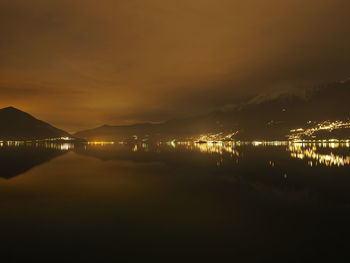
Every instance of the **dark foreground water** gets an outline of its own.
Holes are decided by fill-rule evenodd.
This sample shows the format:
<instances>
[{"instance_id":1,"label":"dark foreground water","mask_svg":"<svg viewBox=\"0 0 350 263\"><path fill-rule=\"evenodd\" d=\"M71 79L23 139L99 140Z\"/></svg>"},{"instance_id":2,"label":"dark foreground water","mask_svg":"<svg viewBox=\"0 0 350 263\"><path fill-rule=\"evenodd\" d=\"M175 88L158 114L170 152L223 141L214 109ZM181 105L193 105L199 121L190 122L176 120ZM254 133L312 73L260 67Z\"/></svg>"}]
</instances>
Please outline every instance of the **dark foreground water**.
<instances>
[{"instance_id":1,"label":"dark foreground water","mask_svg":"<svg viewBox=\"0 0 350 263\"><path fill-rule=\"evenodd\" d=\"M117 262L136 261L143 262L151 258L165 261L186 261L199 262L204 259L222 263L224 258L237 262L310 262L327 259L333 262L349 259L350 221L350 153L349 143L325 144L288 144L262 145L258 143L248 144L196 144L190 143L153 145L98 145L74 146L70 144L38 146L0 146L0 219L1 227L0 256L4 262L23 262L32 259L45 262Z\"/></svg>"}]
</instances>

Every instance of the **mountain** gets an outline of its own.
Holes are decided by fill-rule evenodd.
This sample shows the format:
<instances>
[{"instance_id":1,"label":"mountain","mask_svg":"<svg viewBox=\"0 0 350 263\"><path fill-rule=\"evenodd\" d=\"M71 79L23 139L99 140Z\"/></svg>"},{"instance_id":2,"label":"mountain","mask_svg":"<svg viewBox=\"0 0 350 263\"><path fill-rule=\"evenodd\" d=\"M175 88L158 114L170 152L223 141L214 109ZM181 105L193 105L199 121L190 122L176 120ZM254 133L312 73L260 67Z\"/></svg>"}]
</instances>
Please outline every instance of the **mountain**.
<instances>
[{"instance_id":1,"label":"mountain","mask_svg":"<svg viewBox=\"0 0 350 263\"><path fill-rule=\"evenodd\" d=\"M160 140L194 138L199 138L201 134L221 134L220 136L226 135L239 140L284 140L291 129L302 127L309 123L314 124L328 120L347 120L350 116L349 97L350 99L350 78L348 80L308 89L298 93L289 92L259 96L238 105L232 105L208 114L194 117L167 121L159 124L144 123L127 126L110 126L106 125L94 129L78 132L75 136L91 140L108 140L112 141L141 139L142 140Z\"/></svg>"},{"instance_id":2,"label":"mountain","mask_svg":"<svg viewBox=\"0 0 350 263\"><path fill-rule=\"evenodd\" d=\"M62 130L56 128L47 123L37 119L29 114L22 111L13 107L8 107L6 108L0 109L0 140L4 141L7 140L32 140L53 138L68 137L72 137L70 134Z\"/></svg>"}]
</instances>

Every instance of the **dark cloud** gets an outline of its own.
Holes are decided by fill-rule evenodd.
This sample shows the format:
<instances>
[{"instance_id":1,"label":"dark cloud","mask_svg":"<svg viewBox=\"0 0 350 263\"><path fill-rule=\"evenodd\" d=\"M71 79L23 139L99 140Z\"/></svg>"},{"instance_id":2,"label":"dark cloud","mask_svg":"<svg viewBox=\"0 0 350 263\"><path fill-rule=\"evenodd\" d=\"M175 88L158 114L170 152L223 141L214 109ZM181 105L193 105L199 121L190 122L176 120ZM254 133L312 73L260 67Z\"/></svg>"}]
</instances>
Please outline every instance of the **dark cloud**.
<instances>
[{"instance_id":1,"label":"dark cloud","mask_svg":"<svg viewBox=\"0 0 350 263\"><path fill-rule=\"evenodd\" d=\"M348 17L350 2L346 0L264 0L248 0L244 1L226 0L181 0L175 1L153 0L131 0L127 1L105 0L96 1L88 0L0 0L0 105L13 105L32 112L42 118L71 131L96 126L103 123L120 124L136 121L159 121L178 116L192 115L239 102L243 98L258 94L302 88L348 77L350 73L350 25Z\"/></svg>"}]
</instances>

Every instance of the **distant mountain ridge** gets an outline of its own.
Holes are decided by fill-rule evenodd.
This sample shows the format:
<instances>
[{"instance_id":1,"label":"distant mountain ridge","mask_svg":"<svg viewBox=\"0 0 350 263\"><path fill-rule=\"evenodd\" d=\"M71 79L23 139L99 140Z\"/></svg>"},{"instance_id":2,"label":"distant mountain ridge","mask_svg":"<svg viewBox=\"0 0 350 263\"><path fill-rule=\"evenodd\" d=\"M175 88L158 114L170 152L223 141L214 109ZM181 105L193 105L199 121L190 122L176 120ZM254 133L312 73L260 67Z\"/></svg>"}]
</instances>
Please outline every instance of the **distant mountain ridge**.
<instances>
[{"instance_id":1,"label":"distant mountain ridge","mask_svg":"<svg viewBox=\"0 0 350 263\"><path fill-rule=\"evenodd\" d=\"M43 121L37 119L31 115L27 113L13 107L7 107L0 110L0 140L6 141L7 140L34 140L54 138L67 137L74 137L67 132L60 129L56 128L49 124Z\"/></svg>"},{"instance_id":2,"label":"distant mountain ridge","mask_svg":"<svg viewBox=\"0 0 350 263\"><path fill-rule=\"evenodd\" d=\"M94 129L82 131L75 134L78 137L90 140L109 140L113 141L122 140L126 140L134 138L141 138L145 140L154 139L179 139L193 137L208 133L227 133L238 131L234 138L244 140L273 139L273 140L284 139L291 129L300 127L309 121L340 120L347 120L350 116L350 109L349 105L350 93L350 79L345 81L337 82L322 86L304 90L301 96L291 93L283 93L276 96L258 96L252 100L204 115L188 118L167 121L159 124L144 123L127 126L113 126L105 125Z\"/></svg>"}]
</instances>

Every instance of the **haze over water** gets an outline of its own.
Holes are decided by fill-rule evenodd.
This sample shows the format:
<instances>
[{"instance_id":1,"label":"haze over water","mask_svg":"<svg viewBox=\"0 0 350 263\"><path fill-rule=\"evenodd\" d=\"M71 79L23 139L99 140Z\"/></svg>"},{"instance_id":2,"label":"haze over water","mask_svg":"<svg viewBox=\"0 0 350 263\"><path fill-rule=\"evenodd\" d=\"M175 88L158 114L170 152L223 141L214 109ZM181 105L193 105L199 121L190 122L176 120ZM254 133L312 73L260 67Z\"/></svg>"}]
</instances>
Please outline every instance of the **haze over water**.
<instances>
[{"instance_id":1,"label":"haze over water","mask_svg":"<svg viewBox=\"0 0 350 263\"><path fill-rule=\"evenodd\" d=\"M227 256L240 262L269 260L290 261L345 258L346 252L346 238L349 233L350 206L350 194L347 187L350 182L350 154L349 141L329 143L293 143L283 142L261 143L184 143L121 145L86 145L56 144L17 146L2 145L0 149L1 163L0 197L2 233L0 252L5 256L14 260L29 257L51 261L81 259L94 261L103 258L165 257L172 259L188 255L203 258L214 255L216 259Z\"/></svg>"}]
</instances>

